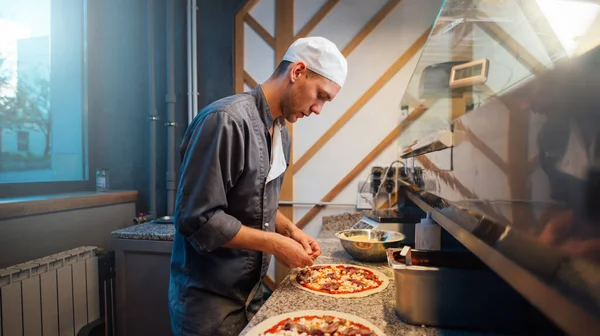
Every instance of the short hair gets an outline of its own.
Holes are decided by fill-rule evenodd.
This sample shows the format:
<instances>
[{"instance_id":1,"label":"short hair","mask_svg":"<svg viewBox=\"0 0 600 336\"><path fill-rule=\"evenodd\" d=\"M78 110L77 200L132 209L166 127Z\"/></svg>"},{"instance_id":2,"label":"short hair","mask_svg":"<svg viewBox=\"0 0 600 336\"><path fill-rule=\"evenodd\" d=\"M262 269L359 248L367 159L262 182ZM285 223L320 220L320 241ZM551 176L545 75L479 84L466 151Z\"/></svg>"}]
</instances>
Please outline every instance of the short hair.
<instances>
[{"instance_id":1,"label":"short hair","mask_svg":"<svg viewBox=\"0 0 600 336\"><path fill-rule=\"evenodd\" d=\"M273 74L273 77L277 78L286 74L288 70L291 63L292 62L286 61L281 61L276 68Z\"/></svg>"},{"instance_id":2,"label":"short hair","mask_svg":"<svg viewBox=\"0 0 600 336\"><path fill-rule=\"evenodd\" d=\"M286 75L292 62L283 60L285 61L280 62L273 73L273 77L276 78ZM306 73L307 78L311 78L318 74L314 73L311 69L306 69L308 70Z\"/></svg>"}]
</instances>

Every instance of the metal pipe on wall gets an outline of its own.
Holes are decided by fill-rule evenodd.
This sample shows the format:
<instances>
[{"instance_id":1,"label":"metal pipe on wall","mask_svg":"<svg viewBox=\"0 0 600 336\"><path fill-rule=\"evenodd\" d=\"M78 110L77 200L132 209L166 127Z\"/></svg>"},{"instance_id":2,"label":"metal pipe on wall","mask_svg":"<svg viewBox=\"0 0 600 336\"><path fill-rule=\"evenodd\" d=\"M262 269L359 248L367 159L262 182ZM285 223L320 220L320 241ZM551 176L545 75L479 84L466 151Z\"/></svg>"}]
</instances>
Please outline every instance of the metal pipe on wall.
<instances>
[{"instance_id":1,"label":"metal pipe on wall","mask_svg":"<svg viewBox=\"0 0 600 336\"><path fill-rule=\"evenodd\" d=\"M199 95L198 88L198 80L197 51L197 0L192 0L192 5L191 9L192 17L192 53L192 78L193 76L192 85L193 98L192 101L192 118L198 114L198 99Z\"/></svg>"},{"instance_id":2,"label":"metal pipe on wall","mask_svg":"<svg viewBox=\"0 0 600 336\"><path fill-rule=\"evenodd\" d=\"M192 120L194 115L193 104L193 97L194 91L192 81L193 66L192 61L193 54L192 51L192 42L193 36L192 32L193 12L193 7L192 0L187 0L187 7L186 5L187 13L187 71L188 89L187 87L188 95L188 125Z\"/></svg>"},{"instance_id":3,"label":"metal pipe on wall","mask_svg":"<svg viewBox=\"0 0 600 336\"><path fill-rule=\"evenodd\" d=\"M149 50L149 69L150 111L149 119L150 125L150 162L149 209L147 216L147 219L154 219L157 215L156 209L157 163L157 128L158 116L156 106L155 73L154 22L154 7L153 0L149 0L148 7Z\"/></svg>"},{"instance_id":4,"label":"metal pipe on wall","mask_svg":"<svg viewBox=\"0 0 600 336\"><path fill-rule=\"evenodd\" d=\"M165 124L167 128L167 167L166 178L167 200L167 216L173 216L175 199L175 129L176 125L175 120L175 106L176 102L175 87L175 79L174 58L175 54L174 41L174 6L175 0L167 0L167 31L166 35L167 43L167 93L166 97L167 109L167 120Z\"/></svg>"}]
</instances>

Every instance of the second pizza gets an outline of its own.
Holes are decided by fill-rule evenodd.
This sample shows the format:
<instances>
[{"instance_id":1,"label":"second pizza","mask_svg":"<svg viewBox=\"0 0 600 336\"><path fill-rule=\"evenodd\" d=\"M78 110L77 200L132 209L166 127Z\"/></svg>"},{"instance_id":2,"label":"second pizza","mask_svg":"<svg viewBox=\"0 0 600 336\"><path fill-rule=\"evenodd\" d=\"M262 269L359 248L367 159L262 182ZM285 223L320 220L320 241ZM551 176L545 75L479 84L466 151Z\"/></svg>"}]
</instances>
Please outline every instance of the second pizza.
<instances>
[{"instance_id":1,"label":"second pizza","mask_svg":"<svg viewBox=\"0 0 600 336\"><path fill-rule=\"evenodd\" d=\"M290 279L293 285L301 289L320 295L345 298L358 297L363 297L377 293L385 289L389 283L389 279L382 272L372 269L354 265L338 264L328 264L324 265L315 265L308 267L294 270L291 274Z\"/></svg>"}]
</instances>

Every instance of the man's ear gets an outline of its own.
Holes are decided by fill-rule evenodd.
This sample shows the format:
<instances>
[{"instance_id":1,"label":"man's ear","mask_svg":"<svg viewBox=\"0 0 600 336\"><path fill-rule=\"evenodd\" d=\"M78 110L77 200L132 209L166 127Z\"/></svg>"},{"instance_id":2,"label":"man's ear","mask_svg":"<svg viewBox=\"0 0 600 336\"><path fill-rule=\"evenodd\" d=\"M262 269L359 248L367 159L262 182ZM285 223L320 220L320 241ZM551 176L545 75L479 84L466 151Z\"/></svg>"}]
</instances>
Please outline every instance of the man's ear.
<instances>
[{"instance_id":1,"label":"man's ear","mask_svg":"<svg viewBox=\"0 0 600 336\"><path fill-rule=\"evenodd\" d=\"M304 62L301 61L294 64L290 72L290 82L294 82L304 74L307 70L307 68Z\"/></svg>"}]
</instances>

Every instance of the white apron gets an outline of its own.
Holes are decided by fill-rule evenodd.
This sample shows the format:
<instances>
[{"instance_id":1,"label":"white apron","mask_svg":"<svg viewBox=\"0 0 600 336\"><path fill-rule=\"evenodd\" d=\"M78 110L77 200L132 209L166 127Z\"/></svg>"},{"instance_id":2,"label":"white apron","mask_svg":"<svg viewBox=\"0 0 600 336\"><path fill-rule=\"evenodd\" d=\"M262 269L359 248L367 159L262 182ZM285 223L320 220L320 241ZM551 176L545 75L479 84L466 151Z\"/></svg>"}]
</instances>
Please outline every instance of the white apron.
<instances>
[{"instance_id":1,"label":"white apron","mask_svg":"<svg viewBox=\"0 0 600 336\"><path fill-rule=\"evenodd\" d=\"M287 167L287 163L285 158L281 134L281 127L279 123L275 122L272 140L272 145L271 166L267 177L266 184L278 177L285 172Z\"/></svg>"}]
</instances>

